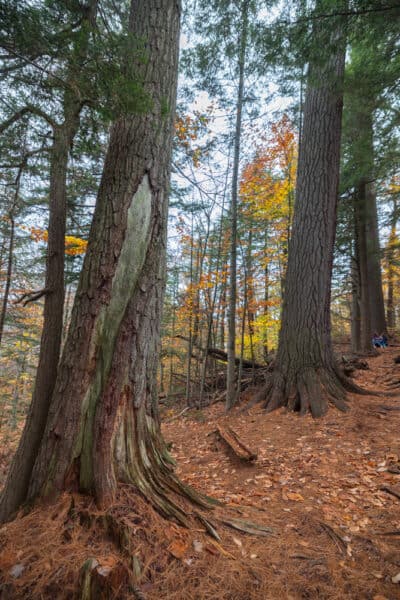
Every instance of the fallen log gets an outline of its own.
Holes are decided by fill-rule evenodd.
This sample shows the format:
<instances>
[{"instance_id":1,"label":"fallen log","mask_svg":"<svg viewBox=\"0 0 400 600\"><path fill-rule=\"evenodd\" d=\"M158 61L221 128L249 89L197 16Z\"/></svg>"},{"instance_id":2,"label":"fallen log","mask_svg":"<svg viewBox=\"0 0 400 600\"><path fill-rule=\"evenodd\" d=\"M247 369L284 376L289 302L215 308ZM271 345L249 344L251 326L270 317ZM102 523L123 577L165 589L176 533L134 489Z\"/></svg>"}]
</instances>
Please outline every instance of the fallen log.
<instances>
[{"instance_id":1,"label":"fallen log","mask_svg":"<svg viewBox=\"0 0 400 600\"><path fill-rule=\"evenodd\" d=\"M240 459L248 461L253 461L257 459L257 454L251 450L242 442L237 434L231 427L225 428L218 426L216 431L221 438Z\"/></svg>"},{"instance_id":2,"label":"fallen log","mask_svg":"<svg viewBox=\"0 0 400 600\"><path fill-rule=\"evenodd\" d=\"M215 348L210 347L206 349L202 347L195 343L195 347L208 355L219 360L223 362L227 362L227 352L221 349ZM253 361L245 359L240 360L240 357L235 357L235 364L239 365L241 361L244 368L257 369L265 369L267 366L267 364L263 364ZM189 338L188 337L178 334L174 337L189 342Z\"/></svg>"},{"instance_id":3,"label":"fallen log","mask_svg":"<svg viewBox=\"0 0 400 600\"><path fill-rule=\"evenodd\" d=\"M255 368L253 369L265 369L267 365L266 364L262 364L245 359L240 359L239 357L235 357L235 364L238 365L242 362L242 367L249 369ZM212 357L223 362L227 362L228 358L226 352L220 349L216 348L207 348L207 354Z\"/></svg>"}]
</instances>

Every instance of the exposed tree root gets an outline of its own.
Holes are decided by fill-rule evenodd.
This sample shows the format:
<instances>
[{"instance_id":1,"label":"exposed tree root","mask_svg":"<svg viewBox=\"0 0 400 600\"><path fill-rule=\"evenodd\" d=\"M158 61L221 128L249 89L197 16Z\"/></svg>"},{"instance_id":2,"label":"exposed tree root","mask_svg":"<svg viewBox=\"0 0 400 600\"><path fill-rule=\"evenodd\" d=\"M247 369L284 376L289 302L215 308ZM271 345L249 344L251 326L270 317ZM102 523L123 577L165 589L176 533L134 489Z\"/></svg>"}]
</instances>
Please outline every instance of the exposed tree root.
<instances>
[{"instance_id":1,"label":"exposed tree root","mask_svg":"<svg viewBox=\"0 0 400 600\"><path fill-rule=\"evenodd\" d=\"M242 410L247 410L256 404L263 402L268 413L285 406L289 411L298 412L303 415L310 412L314 418L320 417L326 413L330 404L344 412L348 410L347 399L347 393L370 396L394 396L399 394L375 390L365 389L359 386L343 373L342 369L336 365L331 369L320 367L309 367L292 376L286 376L275 366L275 370L271 371L266 384Z\"/></svg>"},{"instance_id":2,"label":"exposed tree root","mask_svg":"<svg viewBox=\"0 0 400 600\"><path fill-rule=\"evenodd\" d=\"M173 471L174 462L168 451L166 446L150 418L138 412L135 425L136 433L134 439L123 436L125 444L123 454L130 459L124 461L124 468L119 474L119 479L133 488L139 490L150 504L165 517L174 521L187 528L191 527L191 520L195 519L196 515L190 512L185 504L187 501L203 509L209 509L220 504L217 500L207 497L181 482ZM146 435L142 433L147 430Z\"/></svg>"},{"instance_id":3,"label":"exposed tree root","mask_svg":"<svg viewBox=\"0 0 400 600\"><path fill-rule=\"evenodd\" d=\"M146 519L142 515L138 505L138 490L131 485L122 485L118 494L119 501L105 512L100 512L87 507L76 510L73 501L66 520L77 523L85 529L103 533L115 546L121 558L110 566L101 564L95 558L90 558L83 563L80 572L79 581L79 600L92 600L113 597L117 589L122 590L131 597L145 600L145 596L139 587L142 579L142 569L136 554L138 539L135 530L141 530L143 535L147 535ZM181 520L181 514L182 508L173 503L171 508L171 501L163 499L162 503L154 504L156 510L177 521L186 528L198 531L198 522L204 527L204 534L208 534L218 542L213 542L221 552L235 559L219 545L222 541L213 522L196 510L188 510L186 520ZM222 507L222 513L215 515L215 520L219 523L244 533L255 536L268 536L273 534L273 530L269 527L239 518L230 517ZM180 536L178 528L175 536Z\"/></svg>"},{"instance_id":4,"label":"exposed tree root","mask_svg":"<svg viewBox=\"0 0 400 600\"><path fill-rule=\"evenodd\" d=\"M237 530L251 535L260 536L268 536L274 533L271 528L241 519L234 518L228 519L229 518L224 518L220 520L224 524L232 528Z\"/></svg>"},{"instance_id":5,"label":"exposed tree root","mask_svg":"<svg viewBox=\"0 0 400 600\"><path fill-rule=\"evenodd\" d=\"M310 412L314 418L320 417L326 413L330 403L343 412L349 409L346 403L346 390L343 379L339 377L337 373L324 368L316 368L310 367L291 377L285 377L279 370L272 374L271 379L265 391L265 407L269 413L281 407L286 407L291 411L296 411L303 415Z\"/></svg>"}]
</instances>

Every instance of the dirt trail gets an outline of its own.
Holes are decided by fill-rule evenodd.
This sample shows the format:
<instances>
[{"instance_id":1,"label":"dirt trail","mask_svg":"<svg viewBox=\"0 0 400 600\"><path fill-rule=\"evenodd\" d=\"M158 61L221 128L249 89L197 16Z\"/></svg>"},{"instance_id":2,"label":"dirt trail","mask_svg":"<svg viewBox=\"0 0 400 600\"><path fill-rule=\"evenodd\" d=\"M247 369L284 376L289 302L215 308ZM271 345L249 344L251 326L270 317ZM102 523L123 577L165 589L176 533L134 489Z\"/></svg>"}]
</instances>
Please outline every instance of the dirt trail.
<instances>
[{"instance_id":1,"label":"dirt trail","mask_svg":"<svg viewBox=\"0 0 400 600\"><path fill-rule=\"evenodd\" d=\"M247 513L273 526L277 535L261 542L247 536L243 541L242 552L267 566L271 598L285 597L290 598L375 598L379 600L400 598L400 584L392 583L391 578L400 572L400 499L381 489L385 487L400 493L400 384L389 385L400 378L400 365L394 364L393 357L400 352L389 348L369 360L370 370L356 372L355 381L365 388L399 393L398 397L349 396L350 411L344 414L332 409L323 419L315 421L310 416L302 417L282 411L267 414L259 407L252 408L248 414L237 412L225 417L221 404L202 411L194 411L185 418L166 424L163 429L167 440L173 441L173 453L178 463L178 473L186 482L227 503L249 506ZM213 433L217 423L231 426L250 449L258 451L258 460L252 464L242 463ZM397 535L382 535L397 530Z\"/></svg>"},{"instance_id":2,"label":"dirt trail","mask_svg":"<svg viewBox=\"0 0 400 600\"><path fill-rule=\"evenodd\" d=\"M392 581L400 571L400 499L388 492L400 493L400 366L392 360L399 350L390 348L367 360L371 370L356 372L355 380L364 387L399 394L388 396L353 396L349 398L350 412L343 414L332 408L320 421L280 411L268 415L257 405L246 414L236 409L227 417L221 404L202 411L190 411L178 418L164 424L163 432L178 463L177 472L186 483L226 503L227 507L210 512L210 518L216 525L222 540L215 542L200 527L187 530L165 521L137 494L126 485L107 514L102 513L85 497L65 494L52 508L39 508L0 529L0 599L70 599L76 597L79 571L88 558L94 557L106 572L113 574L114 593L103 597L120 599L142 597L147 600L343 600L400 600L400 584ZM240 461L215 433L217 425L232 427L246 445L257 453L257 460L250 463ZM272 527L272 534L261 538L236 532L220 523L225 510L243 519ZM111 515L113 523L130 525L129 553L121 545L120 536L103 527ZM123 574L138 569L137 584L142 596L124 592ZM5 473L16 439L8 437L0 458L1 473ZM176 407L172 414L177 415L182 408Z\"/></svg>"}]
</instances>

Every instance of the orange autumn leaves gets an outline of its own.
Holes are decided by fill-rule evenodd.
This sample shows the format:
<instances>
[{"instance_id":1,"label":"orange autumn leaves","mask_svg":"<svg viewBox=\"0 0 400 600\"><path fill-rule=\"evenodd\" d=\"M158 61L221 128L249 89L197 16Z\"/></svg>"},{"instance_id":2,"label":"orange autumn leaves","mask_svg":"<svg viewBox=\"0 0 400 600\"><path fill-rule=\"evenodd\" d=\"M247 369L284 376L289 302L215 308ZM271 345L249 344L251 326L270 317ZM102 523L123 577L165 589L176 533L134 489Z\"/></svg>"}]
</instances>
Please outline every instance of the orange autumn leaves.
<instances>
[{"instance_id":1,"label":"orange autumn leaves","mask_svg":"<svg viewBox=\"0 0 400 600\"><path fill-rule=\"evenodd\" d=\"M209 117L195 110L194 117L186 114L177 114L175 121L175 134L176 144L179 149L183 151L185 155L191 159L192 163L195 168L199 167L202 155L205 151L201 144L201 138L208 129Z\"/></svg>"},{"instance_id":2,"label":"orange autumn leaves","mask_svg":"<svg viewBox=\"0 0 400 600\"><path fill-rule=\"evenodd\" d=\"M254 219L267 220L290 220L293 209L294 187L295 183L297 159L297 146L294 132L288 116L284 115L279 121L271 125L271 134L268 140L256 150L255 158L245 166L242 175L240 187L240 196L246 211L251 213Z\"/></svg>"},{"instance_id":3,"label":"orange autumn leaves","mask_svg":"<svg viewBox=\"0 0 400 600\"><path fill-rule=\"evenodd\" d=\"M249 334L244 336L244 346L247 351L251 346L260 347L268 337L270 348L276 345L280 322L280 310L287 263L287 258L294 202L297 159L297 144L296 133L288 116L284 114L280 120L270 125L270 134L256 150L253 160L247 163L243 169L240 185L241 213L246 225L253 233L253 238L260 240L254 244L252 270L247 276L247 301L252 320L249 326ZM260 293L260 285L268 288L268 293Z\"/></svg>"},{"instance_id":4,"label":"orange autumn leaves","mask_svg":"<svg viewBox=\"0 0 400 600\"><path fill-rule=\"evenodd\" d=\"M240 205L239 228L241 267L238 273L237 335L236 350L240 354L241 340L240 324L244 323L243 345L245 358L263 359L267 337L270 350L276 345L280 321L280 309L286 268L287 250L293 211L297 157L297 135L288 116L284 115L280 120L270 125L269 132L257 148L253 157L242 169L239 191ZM188 323L194 337L204 340L210 318L213 324L216 343L223 347L225 341L224 322L226 318L227 286L229 271L228 262L230 229L226 225L206 236L201 230L194 230L183 217L177 226L182 245L180 254L186 266L191 262L191 275L186 271L180 281L174 324L175 335L188 336ZM177 121L177 135L188 142L194 138L193 122ZM181 341L170 338L168 342L170 348L179 349L184 354ZM251 259L246 259L250 244ZM249 242L249 231L253 241ZM176 363L174 369L180 369Z\"/></svg>"},{"instance_id":5,"label":"orange autumn leaves","mask_svg":"<svg viewBox=\"0 0 400 600\"><path fill-rule=\"evenodd\" d=\"M76 256L84 254L86 251L87 245L87 241L81 238L73 236L65 236L65 254L69 256ZM27 229L30 233L33 240L37 242L43 241L47 243L48 237L48 231L46 230L33 227L28 228L22 227L23 229Z\"/></svg>"}]
</instances>

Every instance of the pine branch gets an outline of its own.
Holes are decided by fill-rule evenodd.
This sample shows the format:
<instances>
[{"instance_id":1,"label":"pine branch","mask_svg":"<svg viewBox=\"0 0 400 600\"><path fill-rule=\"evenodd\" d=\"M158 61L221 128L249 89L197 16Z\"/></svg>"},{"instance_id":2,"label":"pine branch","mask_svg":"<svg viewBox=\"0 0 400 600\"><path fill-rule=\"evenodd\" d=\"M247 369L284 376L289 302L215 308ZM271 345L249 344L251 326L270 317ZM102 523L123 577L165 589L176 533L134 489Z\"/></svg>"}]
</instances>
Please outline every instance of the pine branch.
<instances>
[{"instance_id":1,"label":"pine branch","mask_svg":"<svg viewBox=\"0 0 400 600\"><path fill-rule=\"evenodd\" d=\"M400 3L392 5L388 6L357 10L339 11L330 13L314 14L306 17L302 17L293 22L287 21L281 21L281 23L291 25L295 25L301 23L320 19L324 19L343 16L343 17L347 17L358 16L366 14L384 12L393 10L400 9Z\"/></svg>"},{"instance_id":2,"label":"pine branch","mask_svg":"<svg viewBox=\"0 0 400 600\"><path fill-rule=\"evenodd\" d=\"M57 123L44 111L38 107L31 105L27 105L16 112L2 123L0 123L0 134L4 132L8 128L27 114L34 114L42 118L53 128L57 127Z\"/></svg>"}]
</instances>

